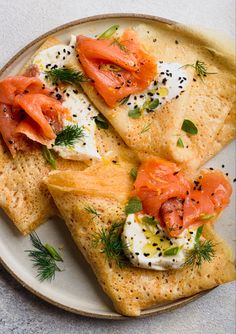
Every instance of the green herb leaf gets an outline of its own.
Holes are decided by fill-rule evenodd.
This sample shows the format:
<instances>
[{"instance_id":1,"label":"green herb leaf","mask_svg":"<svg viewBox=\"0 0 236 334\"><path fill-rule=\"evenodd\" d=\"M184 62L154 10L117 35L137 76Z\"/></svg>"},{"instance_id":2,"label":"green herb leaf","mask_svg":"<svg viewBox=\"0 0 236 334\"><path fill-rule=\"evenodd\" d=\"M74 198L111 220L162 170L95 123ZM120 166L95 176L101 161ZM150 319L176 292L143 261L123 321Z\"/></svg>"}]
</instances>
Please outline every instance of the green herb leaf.
<instances>
[{"instance_id":1,"label":"green herb leaf","mask_svg":"<svg viewBox=\"0 0 236 334\"><path fill-rule=\"evenodd\" d=\"M130 95L128 95L128 96L124 98L120 101L120 105L126 104L128 101L130 97Z\"/></svg>"},{"instance_id":2,"label":"green herb leaf","mask_svg":"<svg viewBox=\"0 0 236 334\"><path fill-rule=\"evenodd\" d=\"M195 70L197 74L201 79L202 81L204 76L205 77L210 74L217 74L214 72L208 72L206 65L204 62L197 60L195 64L187 64L181 67L193 67Z\"/></svg>"},{"instance_id":3,"label":"green herb leaf","mask_svg":"<svg viewBox=\"0 0 236 334\"><path fill-rule=\"evenodd\" d=\"M121 234L123 227L124 223L113 223L109 230L102 228L99 232L94 234L93 237L92 243L94 247L101 245L101 252L104 253L107 259L115 261L116 263L119 267L123 267L128 264L128 261L126 257L125 258L124 250L126 246L123 243L121 238Z\"/></svg>"},{"instance_id":4,"label":"green herb leaf","mask_svg":"<svg viewBox=\"0 0 236 334\"><path fill-rule=\"evenodd\" d=\"M94 117L94 119L96 124L98 128L107 129L108 129L109 125L106 119L100 114Z\"/></svg>"},{"instance_id":5,"label":"green herb leaf","mask_svg":"<svg viewBox=\"0 0 236 334\"><path fill-rule=\"evenodd\" d=\"M45 244L44 246L47 250L51 256L52 256L55 261L63 262L63 260L59 253L58 253L54 247L48 244Z\"/></svg>"},{"instance_id":6,"label":"green herb leaf","mask_svg":"<svg viewBox=\"0 0 236 334\"><path fill-rule=\"evenodd\" d=\"M91 207L85 207L85 210L92 215L93 215L94 218L95 216L98 217L99 217L99 215L95 209Z\"/></svg>"},{"instance_id":7,"label":"green herb leaf","mask_svg":"<svg viewBox=\"0 0 236 334\"><path fill-rule=\"evenodd\" d=\"M78 127L78 125L67 125L63 130L58 133L56 138L55 141L55 145L62 146L72 146L76 141L81 140L84 136L84 131L82 127Z\"/></svg>"},{"instance_id":8,"label":"green herb leaf","mask_svg":"<svg viewBox=\"0 0 236 334\"><path fill-rule=\"evenodd\" d=\"M188 251L187 255L186 260L183 266L192 266L197 265L199 268L204 260L210 262L214 256L215 254L214 245L212 241L211 240L207 240L203 242L200 241L196 242L195 243L194 247L192 250Z\"/></svg>"},{"instance_id":9,"label":"green herb leaf","mask_svg":"<svg viewBox=\"0 0 236 334\"><path fill-rule=\"evenodd\" d=\"M44 246L38 236L35 232L34 232L30 234L30 238L33 246L36 250L28 250L24 251L27 252L33 263L33 266L37 269L38 275L37 273L37 277L39 277L40 281L48 280L50 281L55 278L55 273L58 271L63 271L57 266L56 262L63 262L63 259L53 246L47 244Z\"/></svg>"},{"instance_id":10,"label":"green herb leaf","mask_svg":"<svg viewBox=\"0 0 236 334\"><path fill-rule=\"evenodd\" d=\"M177 141L177 144L176 145L181 148L184 148L184 144L181 138L179 137Z\"/></svg>"},{"instance_id":11,"label":"green herb leaf","mask_svg":"<svg viewBox=\"0 0 236 334\"><path fill-rule=\"evenodd\" d=\"M128 52L128 50L124 44L123 46L122 42L121 44L119 40L120 39L114 38L113 42L109 45L117 45L120 49L121 50L126 53Z\"/></svg>"},{"instance_id":12,"label":"green herb leaf","mask_svg":"<svg viewBox=\"0 0 236 334\"><path fill-rule=\"evenodd\" d=\"M182 127L181 129L187 133L188 133L192 135L196 135L198 133L198 129L197 128L193 122L187 119L186 118L183 122Z\"/></svg>"},{"instance_id":13,"label":"green herb leaf","mask_svg":"<svg viewBox=\"0 0 236 334\"><path fill-rule=\"evenodd\" d=\"M54 156L54 152L53 151L48 149L47 146L43 146L42 149L42 154L45 160L51 165L53 169L56 169L56 161Z\"/></svg>"},{"instance_id":14,"label":"green herb leaf","mask_svg":"<svg viewBox=\"0 0 236 334\"><path fill-rule=\"evenodd\" d=\"M135 167L130 170L130 175L133 179L134 181L136 179L137 175L137 167L136 169Z\"/></svg>"},{"instance_id":15,"label":"green herb leaf","mask_svg":"<svg viewBox=\"0 0 236 334\"><path fill-rule=\"evenodd\" d=\"M65 68L61 67L63 68L52 69L48 71L45 72L46 75L48 80L52 82L53 85L63 83L71 84L76 86L80 85L81 82L85 82L92 81L81 72L79 71L74 71L73 69Z\"/></svg>"},{"instance_id":16,"label":"green herb leaf","mask_svg":"<svg viewBox=\"0 0 236 334\"><path fill-rule=\"evenodd\" d=\"M104 32L97 37L97 39L101 40L104 39L108 39L112 37L118 29L119 27L119 25L113 25Z\"/></svg>"},{"instance_id":17,"label":"green herb leaf","mask_svg":"<svg viewBox=\"0 0 236 334\"><path fill-rule=\"evenodd\" d=\"M178 247L174 247L166 249L163 253L164 256L173 256L177 255L182 248L182 246L176 246Z\"/></svg>"},{"instance_id":18,"label":"green herb leaf","mask_svg":"<svg viewBox=\"0 0 236 334\"><path fill-rule=\"evenodd\" d=\"M208 215L204 215L200 216L200 220L209 220L213 218L214 216L215 218L215 214L210 214Z\"/></svg>"},{"instance_id":19,"label":"green herb leaf","mask_svg":"<svg viewBox=\"0 0 236 334\"><path fill-rule=\"evenodd\" d=\"M132 110L129 110L128 115L130 118L136 119L140 117L141 116L141 112L140 108L136 108Z\"/></svg>"},{"instance_id":20,"label":"green herb leaf","mask_svg":"<svg viewBox=\"0 0 236 334\"><path fill-rule=\"evenodd\" d=\"M148 109L151 109L152 110L157 108L159 104L159 99L157 99L159 98L155 99L148 105Z\"/></svg>"},{"instance_id":21,"label":"green herb leaf","mask_svg":"<svg viewBox=\"0 0 236 334\"><path fill-rule=\"evenodd\" d=\"M142 220L144 223L152 225L156 225L160 223L160 222L155 219L155 217L145 216L142 218Z\"/></svg>"},{"instance_id":22,"label":"green herb leaf","mask_svg":"<svg viewBox=\"0 0 236 334\"><path fill-rule=\"evenodd\" d=\"M138 212L142 210L142 204L141 200L137 197L132 197L134 198L131 198L125 208L125 212L127 215L130 214Z\"/></svg>"},{"instance_id":23,"label":"green herb leaf","mask_svg":"<svg viewBox=\"0 0 236 334\"><path fill-rule=\"evenodd\" d=\"M202 225L198 227L195 239L195 243L198 243L202 234L203 229L203 225Z\"/></svg>"}]
</instances>

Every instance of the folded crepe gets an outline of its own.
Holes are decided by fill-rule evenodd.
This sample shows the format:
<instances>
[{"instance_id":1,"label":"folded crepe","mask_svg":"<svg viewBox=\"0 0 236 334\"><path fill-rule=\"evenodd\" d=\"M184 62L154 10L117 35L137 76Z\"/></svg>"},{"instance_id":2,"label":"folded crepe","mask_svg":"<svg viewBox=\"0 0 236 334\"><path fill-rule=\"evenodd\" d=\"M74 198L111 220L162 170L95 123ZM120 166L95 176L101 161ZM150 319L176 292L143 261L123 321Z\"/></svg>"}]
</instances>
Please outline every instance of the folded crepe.
<instances>
[{"instance_id":1,"label":"folded crepe","mask_svg":"<svg viewBox=\"0 0 236 334\"><path fill-rule=\"evenodd\" d=\"M158 61L179 63L180 65L195 64L197 60L203 61L211 73L202 79L196 74L191 66L185 67L189 77L189 83L185 90L177 99L172 100L156 111L142 116L137 119L133 119L128 116L129 107L125 105L120 105L113 109L107 106L102 97L98 95L96 90L91 83L83 83L82 86L85 92L101 113L107 118L129 147L138 152L160 156L184 165L188 163L190 168L197 168L214 155L226 144L235 137L235 86L234 65L231 57L219 54L215 51L213 52L208 44L206 49L206 41L183 27L164 24L153 26L141 24L133 27L137 34L139 40L150 54L156 57ZM189 135L181 129L184 119L191 120L198 129L198 135ZM177 147L178 137L182 139L185 147ZM78 63L74 66L80 67Z\"/></svg>"},{"instance_id":2,"label":"folded crepe","mask_svg":"<svg viewBox=\"0 0 236 334\"><path fill-rule=\"evenodd\" d=\"M94 246L94 235L103 229L109 229L112 223L123 221L125 217L124 208L132 188L132 182L129 174L130 166L126 164L120 166L97 164L83 171L56 171L49 174L45 181L58 209L65 221L75 242L92 268L105 293L110 297L116 310L120 313L127 316L139 316L142 310L164 302L170 301L189 296L235 279L235 272L228 246L219 238L210 225L204 225L203 236L207 239L211 239L215 245L215 255L211 262L204 262L201 267L188 267L178 270L159 271L143 269L128 265L121 268L114 262L107 259L101 248Z\"/></svg>"},{"instance_id":3,"label":"folded crepe","mask_svg":"<svg viewBox=\"0 0 236 334\"><path fill-rule=\"evenodd\" d=\"M32 145L32 149L28 152L17 153L16 157L13 159L0 137L0 206L7 214L21 233L25 235L29 233L39 225L58 213L47 187L43 184L42 180L52 169L50 165L44 159L42 154L41 147ZM120 163L120 161L129 161L135 158L133 153L126 146L118 134L109 125L109 129L97 129L95 134L98 151L104 161L112 161L115 163ZM67 160L57 157L57 168L61 170L81 170L87 167L85 163L78 161ZM63 44L57 39L50 37L43 44L26 64L19 74L22 74L32 64L33 60L39 52L43 50L58 44ZM83 94L81 91L79 94Z\"/></svg>"}]
</instances>

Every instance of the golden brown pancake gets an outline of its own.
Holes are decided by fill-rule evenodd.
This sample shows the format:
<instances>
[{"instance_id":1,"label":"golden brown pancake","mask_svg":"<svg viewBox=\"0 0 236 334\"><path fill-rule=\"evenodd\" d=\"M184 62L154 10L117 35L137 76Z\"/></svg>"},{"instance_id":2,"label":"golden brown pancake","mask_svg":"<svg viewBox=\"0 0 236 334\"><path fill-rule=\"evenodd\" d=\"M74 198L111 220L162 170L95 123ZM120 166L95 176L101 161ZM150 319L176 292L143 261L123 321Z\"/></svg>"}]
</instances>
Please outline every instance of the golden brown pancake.
<instances>
[{"instance_id":1,"label":"golden brown pancake","mask_svg":"<svg viewBox=\"0 0 236 334\"><path fill-rule=\"evenodd\" d=\"M117 311L125 316L139 316L141 311L158 304L193 295L201 291L209 289L223 283L229 282L235 279L235 270L228 247L217 235L209 224L204 226L203 236L215 244L215 256L210 263L204 262L201 267L188 267L179 270L157 271L138 268L131 265L120 268L114 261L108 260L100 247L94 247L94 234L103 229L108 229L112 223L121 221L125 219L124 208L132 188L132 182L129 174L130 166L125 164L121 166L99 164L91 167L81 172L54 172L49 175L46 181L49 190L57 206L69 229L76 244L81 251L92 268L105 293L110 297ZM85 208L90 207L97 211L97 215L93 215Z\"/></svg>"}]
</instances>

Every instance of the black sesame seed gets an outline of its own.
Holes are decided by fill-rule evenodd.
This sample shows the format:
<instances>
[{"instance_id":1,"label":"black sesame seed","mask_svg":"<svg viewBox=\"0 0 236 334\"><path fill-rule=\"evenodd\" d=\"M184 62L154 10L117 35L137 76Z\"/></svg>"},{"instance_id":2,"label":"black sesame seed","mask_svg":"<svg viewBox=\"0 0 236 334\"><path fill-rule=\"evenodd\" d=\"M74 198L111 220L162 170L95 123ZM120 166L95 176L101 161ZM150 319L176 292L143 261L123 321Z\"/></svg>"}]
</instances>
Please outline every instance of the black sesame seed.
<instances>
[{"instance_id":1,"label":"black sesame seed","mask_svg":"<svg viewBox=\"0 0 236 334\"><path fill-rule=\"evenodd\" d=\"M134 254L138 256L140 254L137 252Z\"/></svg>"},{"instance_id":2,"label":"black sesame seed","mask_svg":"<svg viewBox=\"0 0 236 334\"><path fill-rule=\"evenodd\" d=\"M141 230L144 232L147 230L143 229Z\"/></svg>"},{"instance_id":3,"label":"black sesame seed","mask_svg":"<svg viewBox=\"0 0 236 334\"><path fill-rule=\"evenodd\" d=\"M228 174L230 173L225 173L226 176L230 175Z\"/></svg>"},{"instance_id":4,"label":"black sesame seed","mask_svg":"<svg viewBox=\"0 0 236 334\"><path fill-rule=\"evenodd\" d=\"M197 79L193 78L193 81L196 82L196 80Z\"/></svg>"},{"instance_id":5,"label":"black sesame seed","mask_svg":"<svg viewBox=\"0 0 236 334\"><path fill-rule=\"evenodd\" d=\"M151 267L151 262L149 262L148 265L149 266Z\"/></svg>"},{"instance_id":6,"label":"black sesame seed","mask_svg":"<svg viewBox=\"0 0 236 334\"><path fill-rule=\"evenodd\" d=\"M179 44L178 40L175 40L175 44Z\"/></svg>"},{"instance_id":7,"label":"black sesame seed","mask_svg":"<svg viewBox=\"0 0 236 334\"><path fill-rule=\"evenodd\" d=\"M162 252L161 251L158 255L160 258L162 256Z\"/></svg>"},{"instance_id":8,"label":"black sesame seed","mask_svg":"<svg viewBox=\"0 0 236 334\"><path fill-rule=\"evenodd\" d=\"M63 57L63 61L64 60L67 58Z\"/></svg>"},{"instance_id":9,"label":"black sesame seed","mask_svg":"<svg viewBox=\"0 0 236 334\"><path fill-rule=\"evenodd\" d=\"M157 246L157 243L153 243L152 246Z\"/></svg>"},{"instance_id":10,"label":"black sesame seed","mask_svg":"<svg viewBox=\"0 0 236 334\"><path fill-rule=\"evenodd\" d=\"M147 253L142 254L146 257L151 256L149 255L151 254Z\"/></svg>"},{"instance_id":11,"label":"black sesame seed","mask_svg":"<svg viewBox=\"0 0 236 334\"><path fill-rule=\"evenodd\" d=\"M213 170L215 169L211 167L208 169Z\"/></svg>"},{"instance_id":12,"label":"black sesame seed","mask_svg":"<svg viewBox=\"0 0 236 334\"><path fill-rule=\"evenodd\" d=\"M155 248L158 250L161 250L161 248L159 247Z\"/></svg>"},{"instance_id":13,"label":"black sesame seed","mask_svg":"<svg viewBox=\"0 0 236 334\"><path fill-rule=\"evenodd\" d=\"M78 90L74 90L72 91L76 94L78 94Z\"/></svg>"},{"instance_id":14,"label":"black sesame seed","mask_svg":"<svg viewBox=\"0 0 236 334\"><path fill-rule=\"evenodd\" d=\"M236 178L235 179L234 177L233 182L236 182Z\"/></svg>"},{"instance_id":15,"label":"black sesame seed","mask_svg":"<svg viewBox=\"0 0 236 334\"><path fill-rule=\"evenodd\" d=\"M164 72L160 72L161 76L162 75L166 74Z\"/></svg>"},{"instance_id":16,"label":"black sesame seed","mask_svg":"<svg viewBox=\"0 0 236 334\"><path fill-rule=\"evenodd\" d=\"M71 95L68 93L66 93L66 96L69 97Z\"/></svg>"},{"instance_id":17,"label":"black sesame seed","mask_svg":"<svg viewBox=\"0 0 236 334\"><path fill-rule=\"evenodd\" d=\"M181 89L183 88L180 84L180 86L177 87Z\"/></svg>"},{"instance_id":18,"label":"black sesame seed","mask_svg":"<svg viewBox=\"0 0 236 334\"><path fill-rule=\"evenodd\" d=\"M69 51L67 51L67 54L70 55L72 53Z\"/></svg>"},{"instance_id":19,"label":"black sesame seed","mask_svg":"<svg viewBox=\"0 0 236 334\"><path fill-rule=\"evenodd\" d=\"M73 117L77 117L77 115L75 114L73 114Z\"/></svg>"},{"instance_id":20,"label":"black sesame seed","mask_svg":"<svg viewBox=\"0 0 236 334\"><path fill-rule=\"evenodd\" d=\"M179 97L179 95L178 95L174 98L178 99Z\"/></svg>"},{"instance_id":21,"label":"black sesame seed","mask_svg":"<svg viewBox=\"0 0 236 334\"><path fill-rule=\"evenodd\" d=\"M11 140L8 141L9 144L13 144L13 141Z\"/></svg>"}]
</instances>

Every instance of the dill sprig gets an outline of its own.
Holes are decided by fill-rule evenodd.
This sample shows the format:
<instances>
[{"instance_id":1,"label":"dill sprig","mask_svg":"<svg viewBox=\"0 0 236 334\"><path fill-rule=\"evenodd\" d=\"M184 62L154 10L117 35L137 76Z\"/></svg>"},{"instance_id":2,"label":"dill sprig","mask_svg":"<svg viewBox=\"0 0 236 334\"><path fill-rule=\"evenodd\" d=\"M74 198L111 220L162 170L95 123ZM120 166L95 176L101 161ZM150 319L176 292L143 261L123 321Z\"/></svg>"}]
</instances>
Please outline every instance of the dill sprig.
<instances>
[{"instance_id":1,"label":"dill sprig","mask_svg":"<svg viewBox=\"0 0 236 334\"><path fill-rule=\"evenodd\" d=\"M107 230L103 228L98 232L93 235L93 246L96 247L101 244L101 252L105 254L106 258L109 260L115 261L115 262L119 267L123 267L124 266L128 263L124 253L124 249L125 245L123 243L121 238L121 234L124 223L120 223L113 223L109 230Z\"/></svg>"},{"instance_id":2,"label":"dill sprig","mask_svg":"<svg viewBox=\"0 0 236 334\"><path fill-rule=\"evenodd\" d=\"M57 266L56 262L63 262L62 258L59 254L54 247L48 244L43 245L37 234L34 232L30 234L30 238L33 246L36 250L28 250L24 251L27 252L33 263L33 265L37 270L38 274L37 275L40 281L48 280L50 281L55 278L55 275L56 271L63 271Z\"/></svg>"},{"instance_id":3,"label":"dill sprig","mask_svg":"<svg viewBox=\"0 0 236 334\"><path fill-rule=\"evenodd\" d=\"M85 211L86 211L92 215L94 217L92 218L99 217L99 215L97 211L93 207L87 206L89 207L85 207Z\"/></svg>"},{"instance_id":4,"label":"dill sprig","mask_svg":"<svg viewBox=\"0 0 236 334\"><path fill-rule=\"evenodd\" d=\"M153 122L144 124L143 128L141 129L140 134L142 134L150 130L150 128L152 123Z\"/></svg>"},{"instance_id":5,"label":"dill sprig","mask_svg":"<svg viewBox=\"0 0 236 334\"><path fill-rule=\"evenodd\" d=\"M67 125L63 130L58 133L56 138L55 141L55 145L62 146L71 146L76 142L74 141L80 140L85 136L84 131L82 127L78 127L78 125Z\"/></svg>"},{"instance_id":6,"label":"dill sprig","mask_svg":"<svg viewBox=\"0 0 236 334\"><path fill-rule=\"evenodd\" d=\"M127 53L128 51L127 47L120 42L118 38L114 38L114 39L110 45L117 45L122 51Z\"/></svg>"},{"instance_id":7,"label":"dill sprig","mask_svg":"<svg viewBox=\"0 0 236 334\"><path fill-rule=\"evenodd\" d=\"M210 74L217 74L214 72L208 72L208 71L207 67L205 63L199 60L198 60L194 63L196 64L187 64L181 67L190 67L194 68L197 74L200 78L202 81L204 76L205 77Z\"/></svg>"},{"instance_id":8,"label":"dill sprig","mask_svg":"<svg viewBox=\"0 0 236 334\"><path fill-rule=\"evenodd\" d=\"M214 245L212 241L211 240L208 240L204 241L200 241L196 242L193 249L188 252L184 266L192 266L197 265L199 268L204 260L210 262L214 256L215 254Z\"/></svg>"},{"instance_id":9,"label":"dill sprig","mask_svg":"<svg viewBox=\"0 0 236 334\"><path fill-rule=\"evenodd\" d=\"M210 240L201 241L200 238L202 234L203 229L203 225L202 225L198 227L196 235L195 240L194 248L192 250L188 251L187 255L186 260L183 266L192 266L197 265L199 268L204 260L210 262L214 256L215 254L214 245L212 241Z\"/></svg>"},{"instance_id":10,"label":"dill sprig","mask_svg":"<svg viewBox=\"0 0 236 334\"><path fill-rule=\"evenodd\" d=\"M85 76L81 71L76 71L72 69L68 68L62 68L64 67L60 68L52 69L50 70L45 72L46 75L48 80L50 80L54 85L62 83L72 84L76 86L80 85L81 82L87 82L91 80Z\"/></svg>"}]
</instances>

